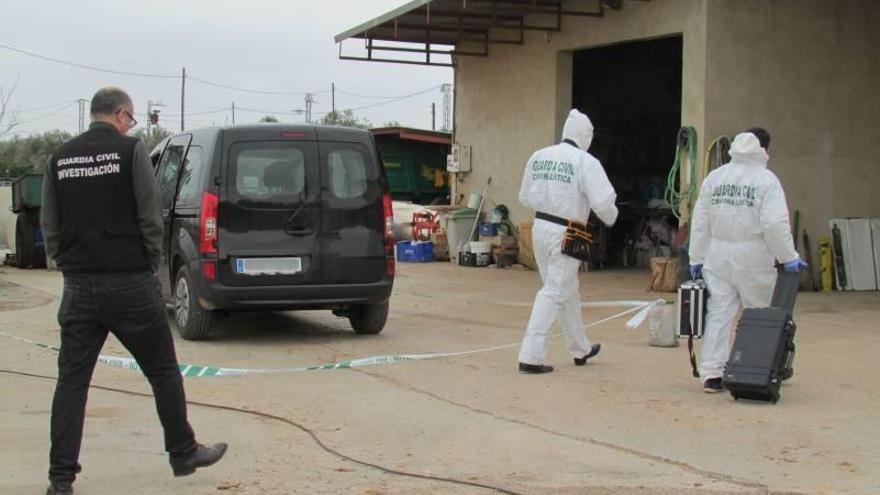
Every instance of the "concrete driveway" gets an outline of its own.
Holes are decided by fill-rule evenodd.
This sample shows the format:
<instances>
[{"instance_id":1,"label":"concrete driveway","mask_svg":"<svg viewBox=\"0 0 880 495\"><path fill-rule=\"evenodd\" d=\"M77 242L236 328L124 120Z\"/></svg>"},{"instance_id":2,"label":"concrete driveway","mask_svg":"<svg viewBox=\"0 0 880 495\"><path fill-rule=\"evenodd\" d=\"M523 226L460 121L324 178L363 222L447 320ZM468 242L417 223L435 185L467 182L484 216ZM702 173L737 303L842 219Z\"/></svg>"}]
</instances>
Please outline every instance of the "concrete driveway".
<instances>
[{"instance_id":1,"label":"concrete driveway","mask_svg":"<svg viewBox=\"0 0 880 495\"><path fill-rule=\"evenodd\" d=\"M548 362L558 370L545 376L520 375L516 370L517 345L463 356L346 369L186 379L192 421L201 441L229 441L230 452L220 465L174 480L162 450L162 437L151 398L123 392L149 393L147 382L136 372L99 364L91 391L81 463L84 468L75 486L78 494L432 494L668 494L775 493L880 494L880 389L876 384L880 346L880 293L802 293L799 301L796 376L784 386L779 404L736 402L727 394L706 395L690 373L686 349L648 347L646 329L625 330L623 317L587 329L591 339L603 343L602 355L582 369L572 366L560 336L553 341ZM400 265L388 326L380 336L355 336L346 320L321 312L234 315L221 321L211 341L177 341L178 359L187 364L251 368L299 367L371 356L472 350L519 342L539 280L535 271L456 267L446 263ZM0 336L0 494L43 494L47 467L48 417L56 359L54 352ZM0 269L0 331L48 344L58 343L56 313L62 278L57 273ZM646 292L646 272L603 272L582 275L584 301L647 300L663 296ZM596 321L627 308L586 308L585 321ZM105 355L127 356L112 337L104 348Z\"/></svg>"}]
</instances>

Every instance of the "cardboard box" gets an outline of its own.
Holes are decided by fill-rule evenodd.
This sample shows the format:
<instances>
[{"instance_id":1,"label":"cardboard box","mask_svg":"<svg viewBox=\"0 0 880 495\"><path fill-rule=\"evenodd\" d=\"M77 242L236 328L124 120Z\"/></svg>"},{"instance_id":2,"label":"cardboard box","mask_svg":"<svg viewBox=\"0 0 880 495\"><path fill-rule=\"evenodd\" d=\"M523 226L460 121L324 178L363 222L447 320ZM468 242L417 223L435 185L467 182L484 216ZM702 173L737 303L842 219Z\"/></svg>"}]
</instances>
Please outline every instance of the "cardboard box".
<instances>
[{"instance_id":1,"label":"cardboard box","mask_svg":"<svg viewBox=\"0 0 880 495\"><path fill-rule=\"evenodd\" d=\"M515 247L519 246L517 240L515 236L503 236L499 235L493 236L482 236L482 234L479 238L480 241L485 242L489 242L491 246Z\"/></svg>"}]
</instances>

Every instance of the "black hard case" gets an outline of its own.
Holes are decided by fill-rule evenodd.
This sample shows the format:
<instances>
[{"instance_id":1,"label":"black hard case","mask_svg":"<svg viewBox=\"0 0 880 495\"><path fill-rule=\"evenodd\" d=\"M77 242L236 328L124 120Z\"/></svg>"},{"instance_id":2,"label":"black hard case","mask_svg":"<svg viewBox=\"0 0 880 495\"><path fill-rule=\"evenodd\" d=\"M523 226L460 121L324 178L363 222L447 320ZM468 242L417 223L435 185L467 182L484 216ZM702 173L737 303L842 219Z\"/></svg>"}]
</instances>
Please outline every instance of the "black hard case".
<instances>
[{"instance_id":1,"label":"black hard case","mask_svg":"<svg viewBox=\"0 0 880 495\"><path fill-rule=\"evenodd\" d=\"M793 312L799 284L799 273L779 272L770 308L757 308L745 309L739 321L733 346L723 376L723 384L735 399L747 399L777 402L780 396L780 387L782 382L793 374L793 362L795 350L794 338L796 327L793 317Z\"/></svg>"}]
</instances>

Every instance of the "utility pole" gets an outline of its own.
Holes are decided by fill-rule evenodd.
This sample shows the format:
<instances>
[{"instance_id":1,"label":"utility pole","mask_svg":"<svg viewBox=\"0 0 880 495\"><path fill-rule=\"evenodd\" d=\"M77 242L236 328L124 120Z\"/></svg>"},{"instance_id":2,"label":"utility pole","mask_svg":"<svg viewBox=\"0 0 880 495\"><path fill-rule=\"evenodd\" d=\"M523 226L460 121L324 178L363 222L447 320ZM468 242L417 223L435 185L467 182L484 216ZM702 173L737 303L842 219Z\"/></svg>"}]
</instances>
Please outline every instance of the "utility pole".
<instances>
[{"instance_id":1,"label":"utility pole","mask_svg":"<svg viewBox=\"0 0 880 495\"><path fill-rule=\"evenodd\" d=\"M155 125L158 127L158 116L159 110L155 110L156 107L165 107L166 105L160 102L148 100L147 105L146 136L147 134L148 138L152 136L152 132L153 130L152 126Z\"/></svg>"},{"instance_id":2,"label":"utility pole","mask_svg":"<svg viewBox=\"0 0 880 495\"><path fill-rule=\"evenodd\" d=\"M78 125L79 133L84 132L85 128L85 121L86 105L87 99L78 99L79 111L79 120Z\"/></svg>"},{"instance_id":3,"label":"utility pole","mask_svg":"<svg viewBox=\"0 0 880 495\"><path fill-rule=\"evenodd\" d=\"M232 102L231 107L231 115L232 125L235 125L235 104L236 103Z\"/></svg>"},{"instance_id":4,"label":"utility pole","mask_svg":"<svg viewBox=\"0 0 880 495\"><path fill-rule=\"evenodd\" d=\"M331 83L331 108L332 114L336 117L335 95L335 83Z\"/></svg>"},{"instance_id":5,"label":"utility pole","mask_svg":"<svg viewBox=\"0 0 880 495\"><path fill-rule=\"evenodd\" d=\"M444 84L440 87L443 94L443 123L442 130L446 132L451 131L452 98L452 84Z\"/></svg>"},{"instance_id":6,"label":"utility pole","mask_svg":"<svg viewBox=\"0 0 880 495\"><path fill-rule=\"evenodd\" d=\"M185 90L186 74L186 70L184 66L182 69L181 92L181 132L185 131Z\"/></svg>"},{"instance_id":7,"label":"utility pole","mask_svg":"<svg viewBox=\"0 0 880 495\"><path fill-rule=\"evenodd\" d=\"M432 128L433 131L437 130L436 129L436 103L432 102L431 107Z\"/></svg>"},{"instance_id":8,"label":"utility pole","mask_svg":"<svg viewBox=\"0 0 880 495\"><path fill-rule=\"evenodd\" d=\"M315 101L313 93L305 93L305 113L306 123L312 124L312 106Z\"/></svg>"}]
</instances>

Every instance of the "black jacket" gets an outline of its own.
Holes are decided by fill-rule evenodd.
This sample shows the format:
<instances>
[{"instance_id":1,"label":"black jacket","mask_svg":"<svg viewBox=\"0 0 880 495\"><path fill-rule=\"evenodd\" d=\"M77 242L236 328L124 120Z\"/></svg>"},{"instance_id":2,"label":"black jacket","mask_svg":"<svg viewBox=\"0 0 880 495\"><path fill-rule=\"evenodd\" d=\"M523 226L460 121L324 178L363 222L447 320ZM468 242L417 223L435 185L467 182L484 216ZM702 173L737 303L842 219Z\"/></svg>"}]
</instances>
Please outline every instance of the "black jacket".
<instances>
[{"instance_id":1,"label":"black jacket","mask_svg":"<svg viewBox=\"0 0 880 495\"><path fill-rule=\"evenodd\" d=\"M161 246L162 227L155 182L144 144L139 140L121 135L111 125L99 122L91 125L88 131L61 145L51 157L46 169L41 223L43 228L48 252L56 261L64 273L131 273L157 269Z\"/></svg>"}]
</instances>

